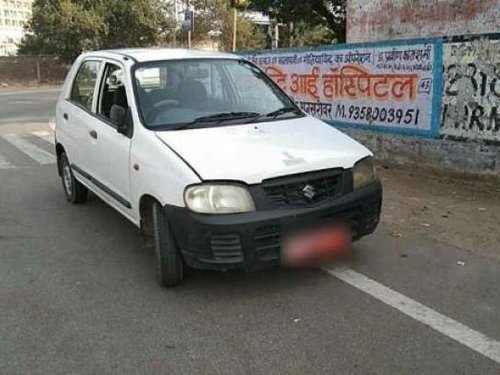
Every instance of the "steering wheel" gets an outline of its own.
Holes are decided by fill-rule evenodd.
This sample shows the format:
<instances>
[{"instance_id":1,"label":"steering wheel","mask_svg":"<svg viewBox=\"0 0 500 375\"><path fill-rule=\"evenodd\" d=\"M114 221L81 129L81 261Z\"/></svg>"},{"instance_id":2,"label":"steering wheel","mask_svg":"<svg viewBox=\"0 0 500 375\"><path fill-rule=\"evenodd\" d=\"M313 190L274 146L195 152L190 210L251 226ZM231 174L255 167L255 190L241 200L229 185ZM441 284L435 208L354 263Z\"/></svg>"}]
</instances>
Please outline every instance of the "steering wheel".
<instances>
[{"instance_id":1,"label":"steering wheel","mask_svg":"<svg viewBox=\"0 0 500 375\"><path fill-rule=\"evenodd\" d=\"M158 115L165 111L170 109L178 105L180 103L176 100L163 100L159 102L154 104L153 107L149 108L145 113L145 117L148 123L154 122L154 121Z\"/></svg>"}]
</instances>

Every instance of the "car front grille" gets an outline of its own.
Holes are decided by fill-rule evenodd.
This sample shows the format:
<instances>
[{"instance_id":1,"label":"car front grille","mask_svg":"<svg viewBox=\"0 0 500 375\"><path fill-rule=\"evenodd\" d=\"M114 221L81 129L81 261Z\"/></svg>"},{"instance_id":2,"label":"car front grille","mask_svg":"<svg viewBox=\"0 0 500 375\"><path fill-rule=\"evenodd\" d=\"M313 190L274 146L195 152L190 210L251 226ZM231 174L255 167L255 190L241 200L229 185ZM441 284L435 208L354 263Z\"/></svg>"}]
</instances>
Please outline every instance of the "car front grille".
<instances>
[{"instance_id":1,"label":"car front grille","mask_svg":"<svg viewBox=\"0 0 500 375\"><path fill-rule=\"evenodd\" d=\"M255 250L256 256L259 261L272 261L280 259L281 241L281 227L278 225L267 225L257 229L254 235L253 240L255 244Z\"/></svg>"},{"instance_id":2,"label":"car front grille","mask_svg":"<svg viewBox=\"0 0 500 375\"><path fill-rule=\"evenodd\" d=\"M227 263L243 262L243 256L240 235L236 233L222 233L220 234L212 234L210 240L210 244L213 256L220 261L229 262Z\"/></svg>"},{"instance_id":3,"label":"car front grille","mask_svg":"<svg viewBox=\"0 0 500 375\"><path fill-rule=\"evenodd\" d=\"M321 203L338 197L343 194L345 183L345 172L341 169L329 170L265 180L261 185L267 197L268 203L275 208L281 208L304 207Z\"/></svg>"},{"instance_id":4,"label":"car front grille","mask_svg":"<svg viewBox=\"0 0 500 375\"><path fill-rule=\"evenodd\" d=\"M282 233L283 228L278 224L259 227L256 231L253 238L256 256L259 261L271 261L280 260L281 254L282 238L286 238L286 234ZM361 207L354 207L343 211L326 215L322 217L317 221L311 223L311 228L315 228L314 223L318 225L331 223L333 225L337 225L342 224L347 226L351 232L353 240L358 239L362 230L363 216Z\"/></svg>"},{"instance_id":5,"label":"car front grille","mask_svg":"<svg viewBox=\"0 0 500 375\"><path fill-rule=\"evenodd\" d=\"M363 212L361 208L352 208L347 210L333 214L328 215L322 218L326 221L334 224L340 223L346 225L350 231L353 239L358 239L359 235L363 228L361 226L363 222Z\"/></svg>"}]
</instances>

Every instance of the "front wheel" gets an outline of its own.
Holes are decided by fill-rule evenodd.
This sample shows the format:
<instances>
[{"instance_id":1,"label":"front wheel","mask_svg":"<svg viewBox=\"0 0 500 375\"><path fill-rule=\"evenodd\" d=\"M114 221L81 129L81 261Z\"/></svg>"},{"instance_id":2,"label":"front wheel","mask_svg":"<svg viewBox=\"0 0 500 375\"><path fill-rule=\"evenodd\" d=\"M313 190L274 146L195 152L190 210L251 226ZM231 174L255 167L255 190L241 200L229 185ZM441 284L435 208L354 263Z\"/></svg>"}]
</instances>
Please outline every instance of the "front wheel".
<instances>
[{"instance_id":1,"label":"front wheel","mask_svg":"<svg viewBox=\"0 0 500 375\"><path fill-rule=\"evenodd\" d=\"M62 153L60 156L60 166L61 176L63 187L67 201L76 204L86 202L88 194L88 189L75 179L72 169L66 154Z\"/></svg>"},{"instance_id":2,"label":"front wheel","mask_svg":"<svg viewBox=\"0 0 500 375\"><path fill-rule=\"evenodd\" d=\"M165 215L162 206L158 203L154 203L152 212L156 260L158 268L158 275L160 283L163 287L171 287L176 286L182 283L184 277L183 272L183 261L179 250L175 242L171 228Z\"/></svg>"}]
</instances>

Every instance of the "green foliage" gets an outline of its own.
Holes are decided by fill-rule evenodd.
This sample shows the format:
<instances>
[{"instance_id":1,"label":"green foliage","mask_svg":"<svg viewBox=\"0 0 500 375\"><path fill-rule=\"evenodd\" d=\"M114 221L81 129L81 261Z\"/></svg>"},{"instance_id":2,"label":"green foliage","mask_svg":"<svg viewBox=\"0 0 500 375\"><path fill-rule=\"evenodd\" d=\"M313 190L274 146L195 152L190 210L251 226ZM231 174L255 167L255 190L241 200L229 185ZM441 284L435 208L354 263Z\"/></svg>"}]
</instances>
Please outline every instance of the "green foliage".
<instances>
[{"instance_id":1,"label":"green foliage","mask_svg":"<svg viewBox=\"0 0 500 375\"><path fill-rule=\"evenodd\" d=\"M174 20L168 17L166 11L157 0L105 0L109 3L110 11L104 11L105 16L104 18L105 32L101 39L104 46L123 45L129 47L135 47L153 45L159 42L160 37L170 29L174 28L175 24Z\"/></svg>"},{"instance_id":2,"label":"green foliage","mask_svg":"<svg viewBox=\"0 0 500 375\"><path fill-rule=\"evenodd\" d=\"M83 51L110 48L118 45L127 46L145 46L157 43L162 33L172 25L160 3L155 0L35 0L33 4L33 16L26 28L27 33L19 47L19 54L45 54L56 55L66 61L71 61Z\"/></svg>"},{"instance_id":3,"label":"green foliage","mask_svg":"<svg viewBox=\"0 0 500 375\"><path fill-rule=\"evenodd\" d=\"M33 17L26 27L27 33L20 45L19 54L44 54L55 55L66 61L71 61L83 51L120 47L135 47L156 45L175 41L186 41L186 31L175 31L176 25L167 9L173 3L163 0L35 0L33 4ZM248 8L263 11L286 25L280 28L281 37L280 46L284 47L297 46L308 46L329 43L336 40L341 42L345 40L345 0L246 0L236 4L239 11L237 26L237 50L261 49L268 46L269 42L265 28L256 25L244 16L243 10ZM234 13L229 0L190 0L196 11L194 29L192 35L193 43L210 42L209 32L220 32L220 44L222 50L232 50L232 45Z\"/></svg>"},{"instance_id":4,"label":"green foliage","mask_svg":"<svg viewBox=\"0 0 500 375\"><path fill-rule=\"evenodd\" d=\"M192 37L194 42L204 41L209 40L209 31L220 31L220 41L222 49L228 51L232 49L234 13L229 0L194 0L190 2L196 9L194 29ZM242 50L257 49L264 48L266 44L266 34L256 25L239 13L237 23L237 49Z\"/></svg>"},{"instance_id":5,"label":"green foliage","mask_svg":"<svg viewBox=\"0 0 500 375\"><path fill-rule=\"evenodd\" d=\"M322 27L327 29L330 34L327 39L331 40L335 40L340 43L345 43L346 39L346 0L251 0L251 8L269 15L280 22L287 23L292 22L307 25L312 30Z\"/></svg>"},{"instance_id":6,"label":"green foliage","mask_svg":"<svg viewBox=\"0 0 500 375\"><path fill-rule=\"evenodd\" d=\"M330 30L322 25L317 25L313 26L304 22L298 22L287 25L280 29L280 48L303 47L311 47L333 43L335 39Z\"/></svg>"},{"instance_id":7,"label":"green foliage","mask_svg":"<svg viewBox=\"0 0 500 375\"><path fill-rule=\"evenodd\" d=\"M246 17L240 15L238 16L237 31L237 50L253 50L265 48L267 43L265 32ZM230 51L232 48L232 31L233 33L232 22L233 18L231 16L229 22L226 22L221 37L221 43L224 50Z\"/></svg>"}]
</instances>

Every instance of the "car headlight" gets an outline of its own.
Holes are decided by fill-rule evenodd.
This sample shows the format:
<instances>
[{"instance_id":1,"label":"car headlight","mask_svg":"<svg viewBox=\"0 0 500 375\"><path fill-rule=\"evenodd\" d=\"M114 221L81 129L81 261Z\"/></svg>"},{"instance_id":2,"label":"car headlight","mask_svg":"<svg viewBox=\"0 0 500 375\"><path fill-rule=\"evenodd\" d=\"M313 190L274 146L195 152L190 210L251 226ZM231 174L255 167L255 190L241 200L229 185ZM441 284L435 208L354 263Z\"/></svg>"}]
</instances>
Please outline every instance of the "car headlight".
<instances>
[{"instance_id":1,"label":"car headlight","mask_svg":"<svg viewBox=\"0 0 500 375\"><path fill-rule=\"evenodd\" d=\"M189 209L197 213L212 214L242 213L255 211L255 206L252 198L248 190L244 186L217 184L201 184L197 185L189 186L185 191L184 197L186 205Z\"/></svg>"},{"instance_id":2,"label":"car headlight","mask_svg":"<svg viewBox=\"0 0 500 375\"><path fill-rule=\"evenodd\" d=\"M376 178L375 169L372 157L366 157L355 164L353 170L353 188L354 190L362 188L374 182Z\"/></svg>"}]
</instances>

